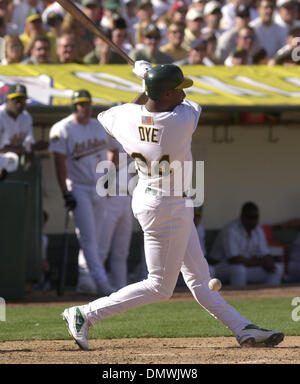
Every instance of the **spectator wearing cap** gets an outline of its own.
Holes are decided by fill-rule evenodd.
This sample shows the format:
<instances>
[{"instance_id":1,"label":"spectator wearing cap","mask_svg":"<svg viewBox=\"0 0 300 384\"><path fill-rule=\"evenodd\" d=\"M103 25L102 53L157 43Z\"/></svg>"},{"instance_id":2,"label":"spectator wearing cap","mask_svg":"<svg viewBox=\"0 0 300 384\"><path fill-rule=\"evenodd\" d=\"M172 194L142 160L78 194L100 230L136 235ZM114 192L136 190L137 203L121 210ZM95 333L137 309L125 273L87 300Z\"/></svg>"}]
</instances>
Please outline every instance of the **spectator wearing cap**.
<instances>
[{"instance_id":1,"label":"spectator wearing cap","mask_svg":"<svg viewBox=\"0 0 300 384\"><path fill-rule=\"evenodd\" d=\"M299 27L300 26L300 22L298 19L297 21L298 13L298 2L295 0L278 0L277 3L277 11L274 18L275 22L282 26L286 31L286 38L288 35L290 30L295 27Z\"/></svg>"},{"instance_id":2,"label":"spectator wearing cap","mask_svg":"<svg viewBox=\"0 0 300 384\"><path fill-rule=\"evenodd\" d=\"M291 66L300 65L300 61L298 57L296 58L299 60L295 60L295 58L293 58L292 54L295 48L299 49L300 43L300 27L294 27L289 31L286 45L284 46L280 49L278 51L275 55L273 59L269 60L268 65L278 65Z\"/></svg>"},{"instance_id":3,"label":"spectator wearing cap","mask_svg":"<svg viewBox=\"0 0 300 384\"><path fill-rule=\"evenodd\" d=\"M239 65L233 63L239 61L235 59L240 59L243 65L251 65L253 62L252 58L254 39L255 41L255 35L254 31L251 27L247 26L238 31L236 48L227 58L224 63L227 66ZM241 55L238 53L242 51Z\"/></svg>"},{"instance_id":4,"label":"spectator wearing cap","mask_svg":"<svg viewBox=\"0 0 300 384\"><path fill-rule=\"evenodd\" d=\"M207 40L203 38L201 38L194 40L191 44L191 46L188 53L188 57L185 59L175 62L175 64L179 66L184 65L197 65L214 66L214 64L207 56Z\"/></svg>"},{"instance_id":5,"label":"spectator wearing cap","mask_svg":"<svg viewBox=\"0 0 300 384\"><path fill-rule=\"evenodd\" d=\"M47 18L47 25L48 29L52 34L54 36L57 38L61 35L62 31L61 32L62 27L63 17L60 12L49 12Z\"/></svg>"},{"instance_id":6,"label":"spectator wearing cap","mask_svg":"<svg viewBox=\"0 0 300 384\"><path fill-rule=\"evenodd\" d=\"M24 52L24 48L22 42L18 36L19 35L6 35L4 39L5 47L5 56L1 61L1 65L5 65L9 64L20 63L24 58L23 56Z\"/></svg>"},{"instance_id":7,"label":"spectator wearing cap","mask_svg":"<svg viewBox=\"0 0 300 384\"><path fill-rule=\"evenodd\" d=\"M99 22L101 14L102 13L101 10L102 9L100 0L82 0L81 2L82 8L82 12L91 20L97 25Z\"/></svg>"},{"instance_id":8,"label":"spectator wearing cap","mask_svg":"<svg viewBox=\"0 0 300 384\"><path fill-rule=\"evenodd\" d=\"M165 53L173 57L174 60L176 61L184 59L188 57L188 51L182 46L184 37L185 24L183 23L177 22L173 22L168 26L167 35L169 42L169 43L161 47L160 50Z\"/></svg>"},{"instance_id":9,"label":"spectator wearing cap","mask_svg":"<svg viewBox=\"0 0 300 384\"><path fill-rule=\"evenodd\" d=\"M224 31L224 30L221 29L220 25L220 21L222 17L222 11L221 13L222 6L220 2L212 0L207 3L206 3L204 8L204 12L203 12L206 25L201 31L202 35L208 35L215 34L218 39Z\"/></svg>"},{"instance_id":10,"label":"spectator wearing cap","mask_svg":"<svg viewBox=\"0 0 300 384\"><path fill-rule=\"evenodd\" d=\"M135 39L135 48L139 49L144 47L144 32L145 28L151 24L155 24L160 30L160 46L165 44L168 42L166 36L166 24L160 20L156 22L155 21L154 9L153 7L152 0L137 0L137 6L136 4L137 12L137 16L139 21L133 27L131 31L134 39Z\"/></svg>"},{"instance_id":11,"label":"spectator wearing cap","mask_svg":"<svg viewBox=\"0 0 300 384\"><path fill-rule=\"evenodd\" d=\"M61 28L63 34L65 32L73 34L75 37L77 47L77 51L78 59L81 60L90 52L94 49L94 45L87 40L83 38L85 34L85 28L80 21L79 21L75 18L69 13L67 13L64 18Z\"/></svg>"},{"instance_id":12,"label":"spectator wearing cap","mask_svg":"<svg viewBox=\"0 0 300 384\"><path fill-rule=\"evenodd\" d=\"M250 0L233 0L229 2L222 7L222 18L220 22L221 28L224 30L228 30L235 26L235 19L238 7L242 6L241 5L249 7L250 15L250 21L253 20L258 17L258 15L257 11L252 5L253 2Z\"/></svg>"},{"instance_id":13,"label":"spectator wearing cap","mask_svg":"<svg viewBox=\"0 0 300 384\"><path fill-rule=\"evenodd\" d=\"M112 22L113 24L112 18L114 14L119 14L120 16L121 10L121 6L119 0L105 0L103 3L103 15L101 19L100 24L102 28L107 28L111 29L112 27Z\"/></svg>"},{"instance_id":14,"label":"spectator wearing cap","mask_svg":"<svg viewBox=\"0 0 300 384\"><path fill-rule=\"evenodd\" d=\"M236 13L234 19L234 26L228 30L222 33L218 40L217 46L216 53L217 58L223 63L232 51L233 52L236 48L236 42L238 31L248 25L251 19L250 12L250 7L246 5L240 4L242 5L237 6L235 10Z\"/></svg>"},{"instance_id":15,"label":"spectator wearing cap","mask_svg":"<svg viewBox=\"0 0 300 384\"><path fill-rule=\"evenodd\" d=\"M109 64L127 64L127 61L110 47L110 46L99 37L95 37L94 42L95 47L93 51L86 55L83 60L84 64L98 64L102 65ZM108 29L103 29L103 33L111 40L120 47L124 44L127 36L126 29L117 28L112 30Z\"/></svg>"},{"instance_id":16,"label":"spectator wearing cap","mask_svg":"<svg viewBox=\"0 0 300 384\"><path fill-rule=\"evenodd\" d=\"M202 11L195 8L190 8L187 13L185 18L186 24L184 42L184 47L189 50L191 46L192 42L200 38L201 36L201 28L203 28L204 22L204 17Z\"/></svg>"},{"instance_id":17,"label":"spectator wearing cap","mask_svg":"<svg viewBox=\"0 0 300 384\"><path fill-rule=\"evenodd\" d=\"M19 155L23 154L25 152L30 152L34 150L42 150L47 149L48 143L44 141L39 141L35 143L32 130L32 118L26 109L27 90L25 86L21 84L14 84L9 87L5 103L0 106L0 144L1 152L14 152Z\"/></svg>"},{"instance_id":18,"label":"spectator wearing cap","mask_svg":"<svg viewBox=\"0 0 300 384\"><path fill-rule=\"evenodd\" d=\"M152 63L159 64L169 64L174 62L173 58L159 49L161 37L161 33L159 28L155 24L151 24L145 28L144 33L144 38L143 40L145 47L141 49L133 49L130 53L130 57L135 61L140 60L144 60Z\"/></svg>"},{"instance_id":19,"label":"spectator wearing cap","mask_svg":"<svg viewBox=\"0 0 300 384\"><path fill-rule=\"evenodd\" d=\"M33 40L38 36L44 36L48 38L50 43L50 59L55 62L57 58L56 53L56 38L51 32L47 32L43 27L41 14L39 10L35 8L31 8L26 15L25 27L25 31L20 37L24 47L24 54L29 57L29 50L31 47Z\"/></svg>"},{"instance_id":20,"label":"spectator wearing cap","mask_svg":"<svg viewBox=\"0 0 300 384\"><path fill-rule=\"evenodd\" d=\"M258 2L257 9L259 14L258 18L250 22L249 24L254 30L258 40L259 45L266 50L268 57L271 58L275 55L278 50L286 44L286 32L285 28L274 22L273 18L275 7L275 3L271 0L259 0Z\"/></svg>"},{"instance_id":21,"label":"spectator wearing cap","mask_svg":"<svg viewBox=\"0 0 300 384\"><path fill-rule=\"evenodd\" d=\"M42 20L44 25L47 25L47 21L48 15L49 13L53 13L57 14L59 13L63 19L66 13L65 9L56 1L54 1L54 2L47 6L42 13ZM70 1L74 2L77 0L72 0ZM75 5L80 6L78 3Z\"/></svg>"},{"instance_id":22,"label":"spectator wearing cap","mask_svg":"<svg viewBox=\"0 0 300 384\"><path fill-rule=\"evenodd\" d=\"M1 4L8 3L8 7L7 8L8 12L7 27L7 34L16 34L20 35L24 33L25 27L25 21L27 12L31 8L37 8L41 12L43 12L45 5L43 0L1 0Z\"/></svg>"},{"instance_id":23,"label":"spectator wearing cap","mask_svg":"<svg viewBox=\"0 0 300 384\"><path fill-rule=\"evenodd\" d=\"M50 57L50 43L49 39L45 36L41 35L34 38L32 42L31 42L28 50L29 56L21 62L23 63L21 64L31 64L35 65L46 64L51 64L55 63Z\"/></svg>"},{"instance_id":24,"label":"spectator wearing cap","mask_svg":"<svg viewBox=\"0 0 300 384\"><path fill-rule=\"evenodd\" d=\"M57 45L56 49L57 51L58 63L61 64L78 63L82 63L82 61L78 59L77 49L77 45L75 37L72 33L63 32L57 39Z\"/></svg>"}]
</instances>

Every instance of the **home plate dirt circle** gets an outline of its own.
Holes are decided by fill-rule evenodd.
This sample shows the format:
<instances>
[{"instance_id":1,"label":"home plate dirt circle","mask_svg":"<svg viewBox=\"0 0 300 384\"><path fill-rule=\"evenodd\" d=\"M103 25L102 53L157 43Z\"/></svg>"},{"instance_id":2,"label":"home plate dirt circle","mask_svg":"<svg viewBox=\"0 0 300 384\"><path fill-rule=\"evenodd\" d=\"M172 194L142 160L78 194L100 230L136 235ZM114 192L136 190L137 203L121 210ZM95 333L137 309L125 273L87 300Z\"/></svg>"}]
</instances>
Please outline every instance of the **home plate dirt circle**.
<instances>
[{"instance_id":1,"label":"home plate dirt circle","mask_svg":"<svg viewBox=\"0 0 300 384\"><path fill-rule=\"evenodd\" d=\"M198 338L144 338L114 339L110 340L104 339L90 340L90 351L79 351L76 344L71 340L37 341L8 341L0 342L0 364L114 364L300 364L300 336L286 336L283 342L273 348L240 348L234 337ZM275 288L257 290L233 291L225 290L220 292L224 298L263 297L291 297L300 296L300 287ZM170 300L183 300L192 299L189 293L176 292Z\"/></svg>"}]
</instances>

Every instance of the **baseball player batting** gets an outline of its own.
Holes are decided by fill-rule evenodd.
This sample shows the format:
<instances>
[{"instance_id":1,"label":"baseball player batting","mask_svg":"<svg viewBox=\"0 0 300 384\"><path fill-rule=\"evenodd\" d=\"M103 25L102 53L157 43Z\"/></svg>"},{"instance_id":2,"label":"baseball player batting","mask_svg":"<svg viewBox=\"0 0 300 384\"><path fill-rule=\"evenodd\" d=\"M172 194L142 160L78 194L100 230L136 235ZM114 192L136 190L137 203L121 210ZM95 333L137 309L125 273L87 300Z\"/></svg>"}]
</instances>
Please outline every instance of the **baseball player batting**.
<instances>
[{"instance_id":1,"label":"baseball player batting","mask_svg":"<svg viewBox=\"0 0 300 384\"><path fill-rule=\"evenodd\" d=\"M145 80L146 92L137 96L134 102L117 106L99 114L98 119L108 133L121 143L126 152L136 159L140 179L133 193L132 204L133 213L138 220L144 233L145 256L148 270L147 279L127 286L116 292L84 305L67 308L62 314L70 333L80 348L88 350L88 329L97 322L136 307L165 300L171 297L181 270L186 284L199 304L232 331L241 346L254 346L258 345L275 346L283 340L284 336L280 331L261 329L240 314L222 298L218 292L210 290L208 286L210 279L208 264L203 255L193 220L193 206L183 192L180 197L172 193L172 186L168 197L163 194L163 186L167 173L160 171L158 166L156 174L150 173L151 162L158 162L162 159L179 164L192 159L191 146L192 135L196 128L202 108L196 103L185 100L185 93L183 89L192 86L193 81L185 77L179 67L173 64L161 65L151 68L151 64L138 61L133 68L134 74Z\"/></svg>"}]
</instances>

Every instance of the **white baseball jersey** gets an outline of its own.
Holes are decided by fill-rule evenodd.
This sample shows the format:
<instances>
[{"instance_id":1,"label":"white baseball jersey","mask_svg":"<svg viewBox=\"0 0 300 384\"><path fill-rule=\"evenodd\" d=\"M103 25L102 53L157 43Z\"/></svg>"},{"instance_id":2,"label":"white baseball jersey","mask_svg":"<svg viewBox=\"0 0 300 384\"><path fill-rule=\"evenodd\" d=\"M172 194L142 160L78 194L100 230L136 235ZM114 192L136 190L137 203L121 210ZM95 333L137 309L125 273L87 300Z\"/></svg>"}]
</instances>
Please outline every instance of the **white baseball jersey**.
<instances>
[{"instance_id":1,"label":"white baseball jersey","mask_svg":"<svg viewBox=\"0 0 300 384\"><path fill-rule=\"evenodd\" d=\"M32 130L32 117L27 111L23 111L16 119L13 118L7 113L5 104L0 106L0 148L2 148L6 145L22 145L26 151L30 151L32 145L34 141Z\"/></svg>"},{"instance_id":2,"label":"white baseball jersey","mask_svg":"<svg viewBox=\"0 0 300 384\"><path fill-rule=\"evenodd\" d=\"M228 224L219 234L217 237L211 252L211 257L215 260L222 261L226 261L231 258L239 256L242 256L246 258L250 258L254 256L258 257L262 257L269 254L270 252L263 229L259 226L252 230L249 237L240 220L238 219Z\"/></svg>"},{"instance_id":3,"label":"white baseball jersey","mask_svg":"<svg viewBox=\"0 0 300 384\"><path fill-rule=\"evenodd\" d=\"M149 113L144 106L133 104L126 104L112 108L100 114L98 118L107 131L121 143L126 152L136 159L139 175L139 181L133 195L132 204L132 210L144 233L144 251L147 268L147 278L141 281L127 286L109 296L102 297L81 307L89 323L93 324L98 321L140 306L164 300L172 296L180 270L187 285L198 302L216 318L220 319L234 334L238 334L250 322L229 306L219 294L210 290L208 284L210 277L208 264L203 255L193 220L194 209L186 204L187 200L184 196L166 196L163 189L158 189L159 193L152 193L153 185L157 187L156 180L164 181L164 172L148 175L151 170L151 161L158 161L164 158L171 163L171 172L177 166L173 164L176 160L178 169L184 162L192 159L191 150L191 138L197 124L201 109L197 104L188 101L184 101L170 112L161 112ZM142 167L140 159L147 165Z\"/></svg>"},{"instance_id":4,"label":"white baseball jersey","mask_svg":"<svg viewBox=\"0 0 300 384\"><path fill-rule=\"evenodd\" d=\"M68 182L90 186L95 186L96 182L99 177L99 173L96 173L96 166L99 161L107 160L107 149L111 147L109 143L109 139L106 133L102 128L98 121L94 118L90 118L88 125L82 125L77 122L72 114L53 125L50 131L50 142L49 151L56 152L67 156Z\"/></svg>"},{"instance_id":5,"label":"white baseball jersey","mask_svg":"<svg viewBox=\"0 0 300 384\"><path fill-rule=\"evenodd\" d=\"M108 133L114 137L120 142L127 153L136 160L139 177L139 183L143 183L147 186L165 193L163 180L168 173L164 171L166 163L170 164L171 175L175 174L182 166L183 174L184 162L192 160L191 147L191 141L192 135L197 126L201 110L199 105L190 101L184 100L181 104L176 107L170 112L148 112L144 105L140 105L128 103L120 106L113 107L99 114L98 119ZM185 186L175 183L171 176L170 183L169 190L175 194L184 192L189 184L190 180L184 180Z\"/></svg>"}]
</instances>

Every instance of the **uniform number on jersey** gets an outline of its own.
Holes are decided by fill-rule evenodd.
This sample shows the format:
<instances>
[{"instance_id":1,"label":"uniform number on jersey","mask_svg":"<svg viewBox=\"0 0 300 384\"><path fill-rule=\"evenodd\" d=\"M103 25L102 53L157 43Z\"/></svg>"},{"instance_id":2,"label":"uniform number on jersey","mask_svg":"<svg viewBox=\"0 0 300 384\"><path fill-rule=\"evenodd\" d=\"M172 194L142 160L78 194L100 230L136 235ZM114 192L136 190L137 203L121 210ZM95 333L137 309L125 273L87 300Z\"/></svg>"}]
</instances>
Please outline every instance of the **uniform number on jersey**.
<instances>
[{"instance_id":1,"label":"uniform number on jersey","mask_svg":"<svg viewBox=\"0 0 300 384\"><path fill-rule=\"evenodd\" d=\"M153 127L139 126L138 128L141 141L146 142L154 143L158 144L159 142L157 136L158 131L159 133L159 129Z\"/></svg>"},{"instance_id":2,"label":"uniform number on jersey","mask_svg":"<svg viewBox=\"0 0 300 384\"><path fill-rule=\"evenodd\" d=\"M149 163L143 154L136 152L132 152L131 156L136 162L138 170L142 173L146 175L151 177L159 175L160 176L166 176L172 173L172 168L170 166L170 157L168 154L162 155L159 159L159 160L151 162L151 167L149 167Z\"/></svg>"}]
</instances>

